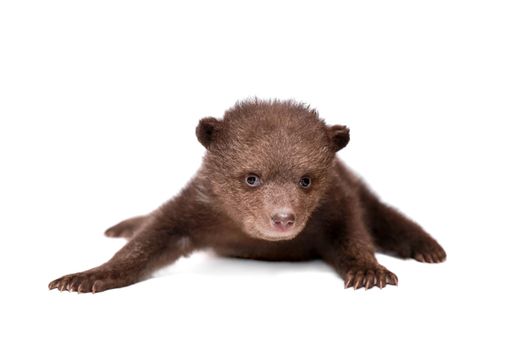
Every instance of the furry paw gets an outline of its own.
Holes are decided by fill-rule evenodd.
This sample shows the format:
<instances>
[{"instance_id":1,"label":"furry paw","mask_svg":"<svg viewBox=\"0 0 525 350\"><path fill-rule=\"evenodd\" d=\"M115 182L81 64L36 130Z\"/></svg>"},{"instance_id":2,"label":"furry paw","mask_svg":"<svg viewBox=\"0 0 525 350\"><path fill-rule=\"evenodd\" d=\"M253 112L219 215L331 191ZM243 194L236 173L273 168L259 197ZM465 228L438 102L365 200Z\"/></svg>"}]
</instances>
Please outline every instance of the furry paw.
<instances>
[{"instance_id":1,"label":"furry paw","mask_svg":"<svg viewBox=\"0 0 525 350\"><path fill-rule=\"evenodd\" d=\"M439 263L445 261L447 256L445 251L436 241L432 240L433 241L426 241L413 248L412 257L416 260L420 262L429 263Z\"/></svg>"},{"instance_id":2,"label":"furry paw","mask_svg":"<svg viewBox=\"0 0 525 350\"><path fill-rule=\"evenodd\" d=\"M396 275L380 265L376 265L370 267L356 266L350 269L345 276L345 288L353 287L354 289L358 289L362 287L369 289L375 286L379 287L380 289L384 288L387 284L394 285L398 285L398 279Z\"/></svg>"},{"instance_id":3,"label":"furry paw","mask_svg":"<svg viewBox=\"0 0 525 350\"><path fill-rule=\"evenodd\" d=\"M144 222L146 217L142 216L137 216L139 217L134 217L123 221L109 228L105 231L105 235L108 237L131 238Z\"/></svg>"},{"instance_id":4,"label":"furry paw","mask_svg":"<svg viewBox=\"0 0 525 350\"><path fill-rule=\"evenodd\" d=\"M110 289L126 286L136 282L136 278L133 277L132 274L105 268L103 267L99 267L87 271L64 276L51 282L48 286L50 290L55 289L62 291L66 290L71 292L86 293L90 292L95 293L104 291Z\"/></svg>"},{"instance_id":5,"label":"furry paw","mask_svg":"<svg viewBox=\"0 0 525 350\"><path fill-rule=\"evenodd\" d=\"M133 236L133 232L131 229L124 227L119 227L119 225L115 225L106 230L104 233L107 237L122 238L130 238Z\"/></svg>"}]
</instances>

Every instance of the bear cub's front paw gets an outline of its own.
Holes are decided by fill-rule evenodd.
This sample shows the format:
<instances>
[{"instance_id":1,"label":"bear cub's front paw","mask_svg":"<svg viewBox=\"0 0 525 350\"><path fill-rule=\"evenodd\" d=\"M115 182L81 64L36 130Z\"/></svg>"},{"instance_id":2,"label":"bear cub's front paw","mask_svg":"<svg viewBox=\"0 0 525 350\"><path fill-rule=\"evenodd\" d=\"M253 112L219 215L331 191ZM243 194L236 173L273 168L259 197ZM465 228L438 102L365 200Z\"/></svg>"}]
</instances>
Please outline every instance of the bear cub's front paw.
<instances>
[{"instance_id":1,"label":"bear cub's front paw","mask_svg":"<svg viewBox=\"0 0 525 350\"><path fill-rule=\"evenodd\" d=\"M64 276L53 281L48 285L49 289L57 289L61 291L66 291L82 293L95 293L104 291L110 289L126 286L136 282L136 279L133 274L112 269L101 266L87 271Z\"/></svg>"},{"instance_id":2,"label":"bear cub's front paw","mask_svg":"<svg viewBox=\"0 0 525 350\"><path fill-rule=\"evenodd\" d=\"M353 287L354 289L358 289L364 287L365 289L369 289L375 286L383 289L387 284L394 285L398 285L398 279L396 275L388 270L384 267L378 264L377 265L367 266L361 266L357 265L350 268L345 277L345 288Z\"/></svg>"},{"instance_id":3,"label":"bear cub's front paw","mask_svg":"<svg viewBox=\"0 0 525 350\"><path fill-rule=\"evenodd\" d=\"M416 260L420 262L427 263L438 263L442 262L446 260L447 255L445 251L436 241L432 239L428 239L415 245L412 249L412 257Z\"/></svg>"}]
</instances>

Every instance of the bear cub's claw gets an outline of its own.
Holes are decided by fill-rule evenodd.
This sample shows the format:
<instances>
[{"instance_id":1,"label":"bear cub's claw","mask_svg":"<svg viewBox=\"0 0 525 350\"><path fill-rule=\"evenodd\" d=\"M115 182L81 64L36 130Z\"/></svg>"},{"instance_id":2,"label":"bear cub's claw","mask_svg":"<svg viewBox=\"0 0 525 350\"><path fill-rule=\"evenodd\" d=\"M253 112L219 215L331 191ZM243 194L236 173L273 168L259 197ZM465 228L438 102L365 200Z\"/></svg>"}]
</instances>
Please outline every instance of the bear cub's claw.
<instances>
[{"instance_id":1,"label":"bear cub's claw","mask_svg":"<svg viewBox=\"0 0 525 350\"><path fill-rule=\"evenodd\" d=\"M345 279L345 288L353 287L354 289L358 289L364 287L366 290L374 287L384 288L387 284L394 285L398 285L398 279L396 275L380 265L370 267L357 267L351 268L347 273Z\"/></svg>"}]
</instances>

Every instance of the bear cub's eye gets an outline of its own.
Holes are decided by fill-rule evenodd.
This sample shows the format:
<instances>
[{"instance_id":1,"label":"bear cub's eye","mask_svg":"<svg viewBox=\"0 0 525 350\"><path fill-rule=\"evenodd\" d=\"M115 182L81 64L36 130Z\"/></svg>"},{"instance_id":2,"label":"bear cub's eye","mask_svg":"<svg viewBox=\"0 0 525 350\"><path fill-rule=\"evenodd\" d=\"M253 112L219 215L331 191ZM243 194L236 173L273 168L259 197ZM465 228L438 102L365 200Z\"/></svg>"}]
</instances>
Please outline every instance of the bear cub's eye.
<instances>
[{"instance_id":1,"label":"bear cub's eye","mask_svg":"<svg viewBox=\"0 0 525 350\"><path fill-rule=\"evenodd\" d=\"M300 179L299 184L301 187L306 189L306 188L310 187L311 183L311 181L310 177L306 176L305 176Z\"/></svg>"},{"instance_id":2,"label":"bear cub's eye","mask_svg":"<svg viewBox=\"0 0 525 350\"><path fill-rule=\"evenodd\" d=\"M260 177L254 174L249 174L245 177L245 181L248 186L252 187L256 187L260 185L261 183Z\"/></svg>"}]
</instances>

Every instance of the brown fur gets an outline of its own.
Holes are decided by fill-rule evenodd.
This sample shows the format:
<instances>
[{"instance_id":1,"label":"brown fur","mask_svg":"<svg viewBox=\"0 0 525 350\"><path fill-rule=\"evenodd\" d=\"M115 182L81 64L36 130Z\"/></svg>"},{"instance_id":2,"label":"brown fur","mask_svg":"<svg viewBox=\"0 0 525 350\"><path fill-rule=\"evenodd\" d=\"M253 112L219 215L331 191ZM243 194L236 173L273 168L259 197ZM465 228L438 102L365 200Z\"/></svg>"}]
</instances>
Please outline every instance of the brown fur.
<instances>
[{"instance_id":1,"label":"brown fur","mask_svg":"<svg viewBox=\"0 0 525 350\"><path fill-rule=\"evenodd\" d=\"M50 283L48 288L82 292L97 292L132 284L147 277L154 271L198 249L211 248L223 255L254 259L298 261L312 259L324 259L344 278L346 287L362 288L383 287L388 284L397 285L397 276L379 264L374 256L375 250L382 250L403 258L413 258L422 262L441 262L446 258L445 250L418 225L394 209L384 204L368 189L366 185L340 162L335 154L349 142L349 130L343 126L327 126L314 109L291 101L263 101L255 99L239 103L225 113L223 120L208 117L201 120L196 130L197 138L208 149L203 164L196 176L182 192L149 215L131 218L106 230L106 236L128 238L129 242L107 262L91 270L62 277ZM291 219L285 227L274 219L276 213L286 213ZM248 186L246 177L255 174L261 180L257 186ZM307 188L298 185L306 175L312 182Z\"/></svg>"}]
</instances>

